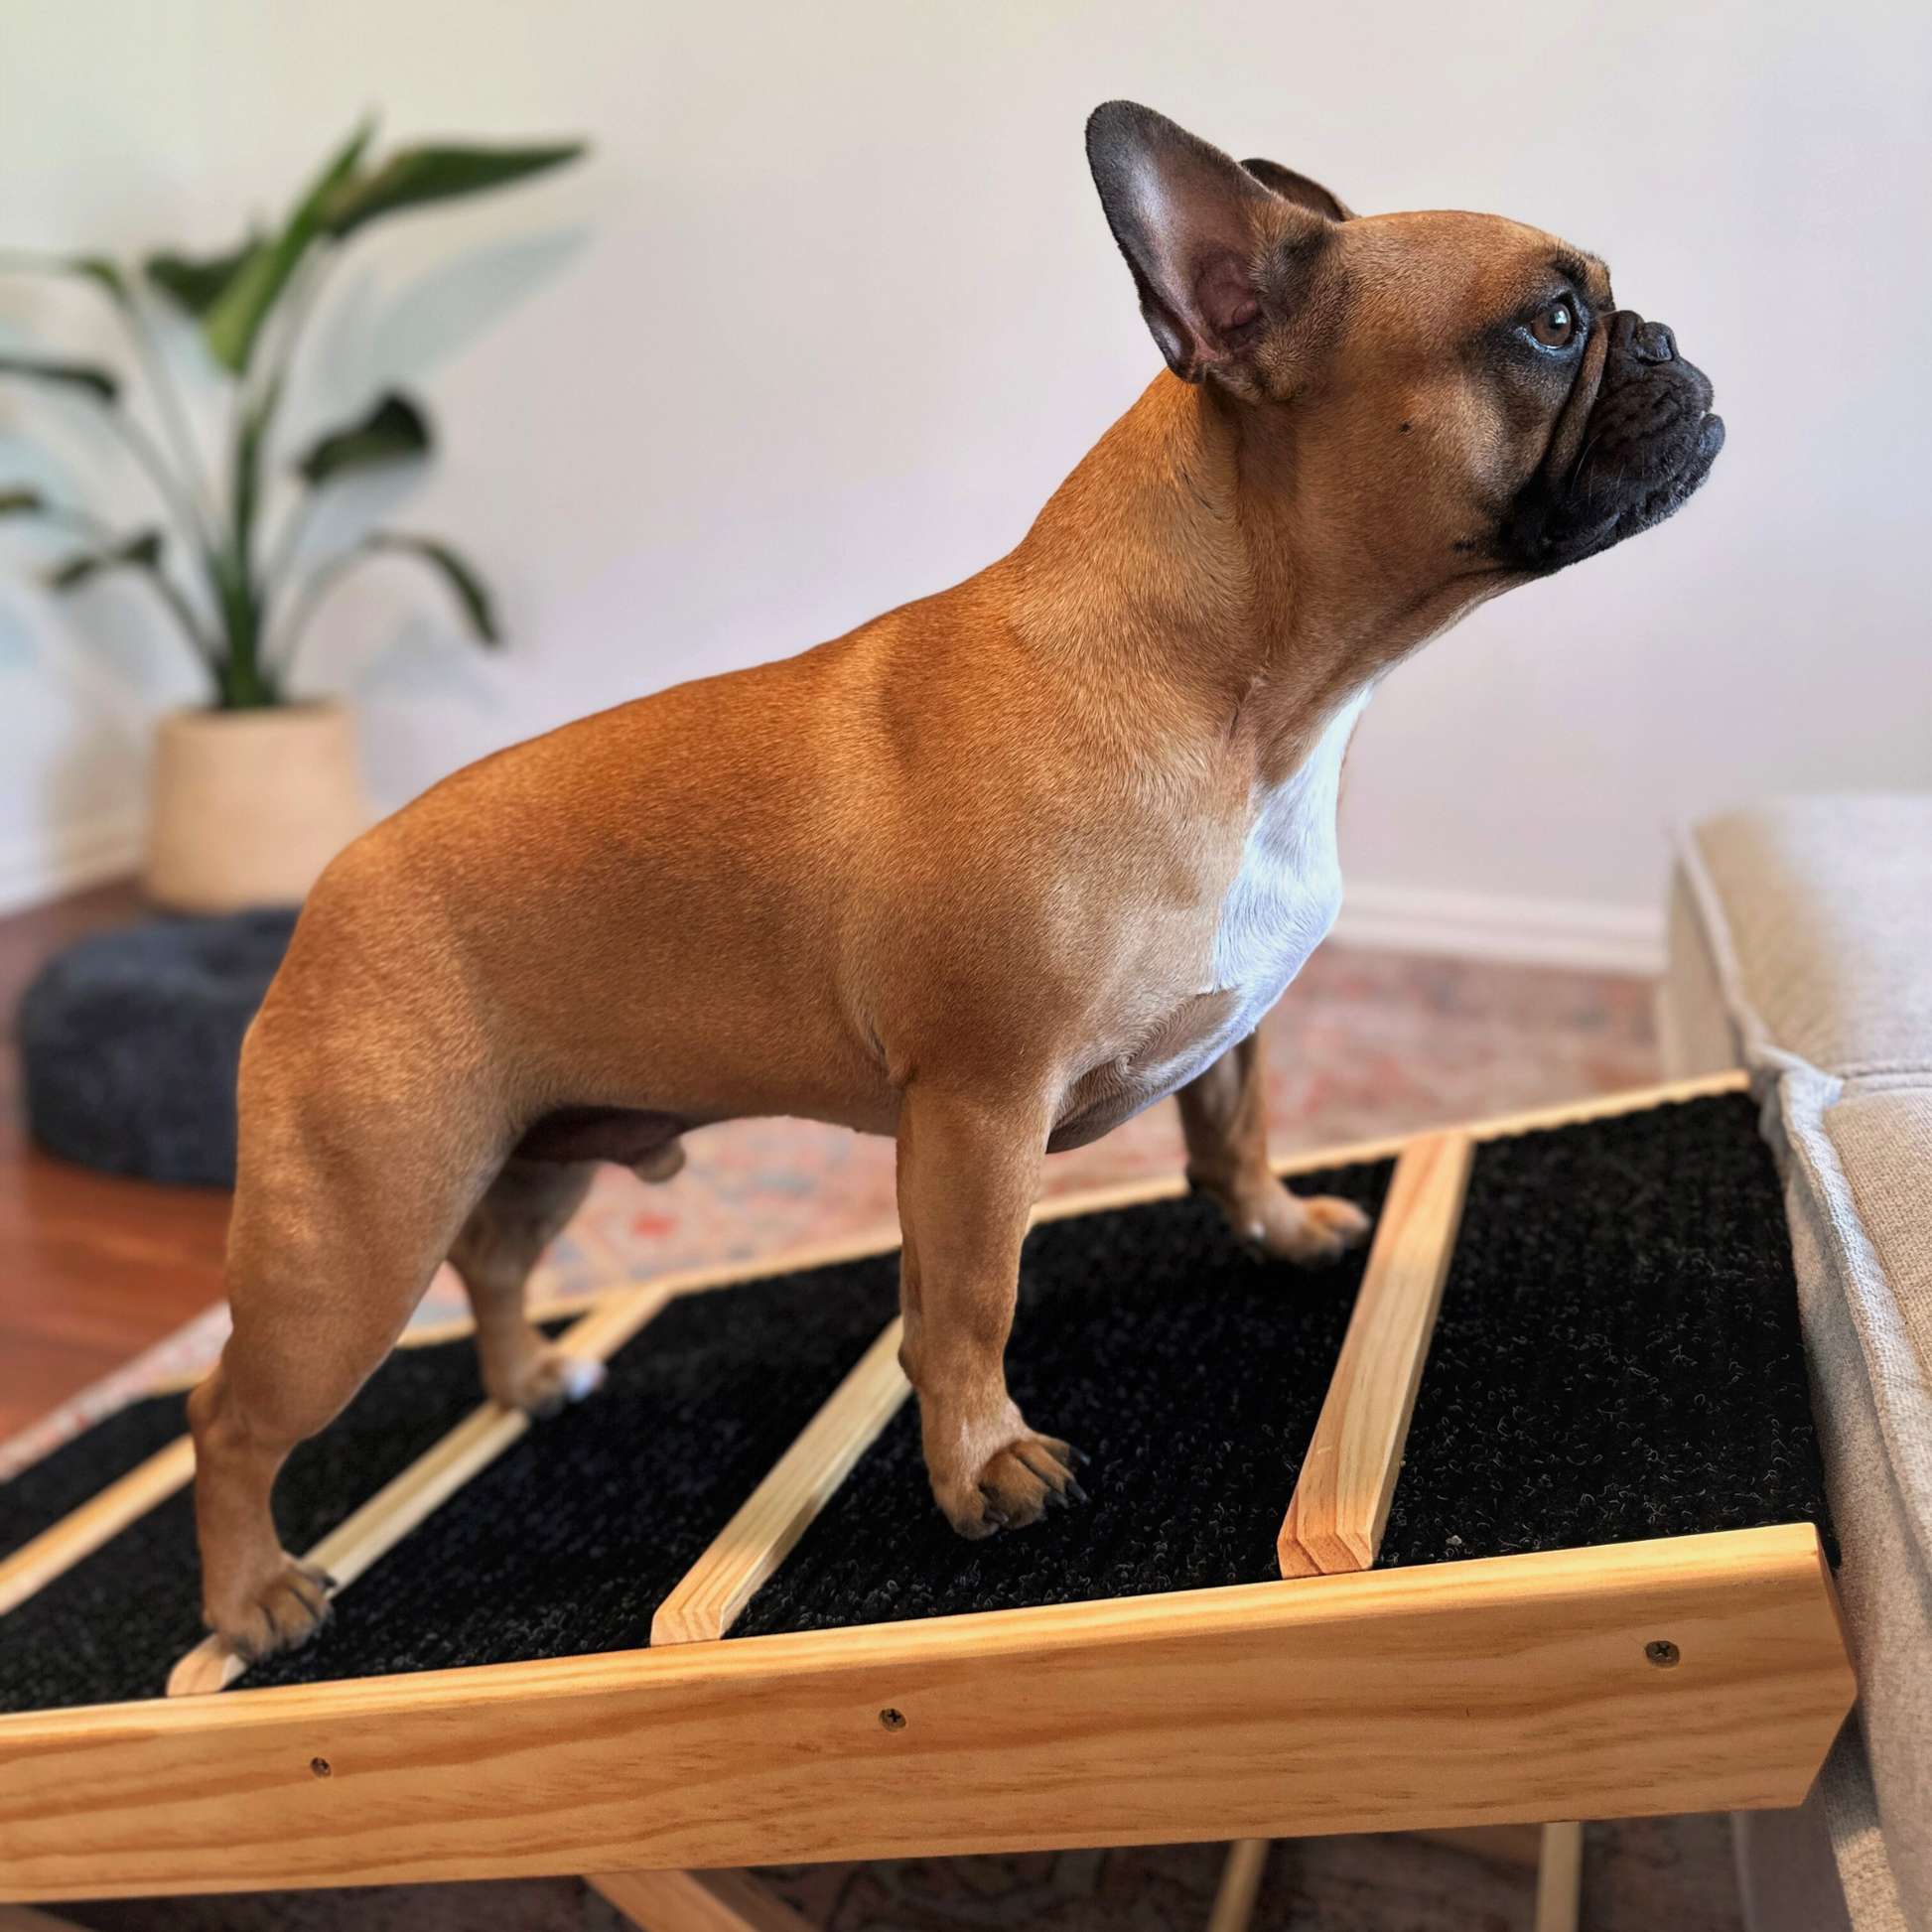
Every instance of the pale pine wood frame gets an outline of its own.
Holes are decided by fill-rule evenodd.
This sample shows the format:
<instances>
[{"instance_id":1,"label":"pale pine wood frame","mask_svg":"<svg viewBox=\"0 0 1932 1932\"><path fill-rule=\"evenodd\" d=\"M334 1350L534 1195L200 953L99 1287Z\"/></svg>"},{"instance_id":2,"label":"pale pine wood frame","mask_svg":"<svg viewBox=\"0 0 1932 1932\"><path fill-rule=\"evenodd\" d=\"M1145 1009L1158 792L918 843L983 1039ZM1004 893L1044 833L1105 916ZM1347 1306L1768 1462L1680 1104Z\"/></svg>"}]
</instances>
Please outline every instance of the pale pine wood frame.
<instances>
[{"instance_id":1,"label":"pale pine wood frame","mask_svg":"<svg viewBox=\"0 0 1932 1932\"><path fill-rule=\"evenodd\" d=\"M1378 1553L1401 1467L1407 1434L1455 1242L1474 1150L1469 1134L1455 1130L1418 1137L1399 1155L1343 1344L1278 1539L1278 1561L1284 1578L1370 1570Z\"/></svg>"},{"instance_id":2,"label":"pale pine wood frame","mask_svg":"<svg viewBox=\"0 0 1932 1932\"><path fill-rule=\"evenodd\" d=\"M818 1932L810 1923L750 1872L729 1868L705 1871L673 1868L588 1875L586 1882L643 1932Z\"/></svg>"},{"instance_id":3,"label":"pale pine wood frame","mask_svg":"<svg viewBox=\"0 0 1932 1932\"><path fill-rule=\"evenodd\" d=\"M1458 1826L1799 1803L1855 1694L1832 1585L1813 1529L1802 1526L731 1642L698 1639L638 1652L0 1718L0 1897L28 1898L719 1865L837 1858ZM890 1330L853 1376L770 1476L788 1472L785 1507L741 1510L729 1566L716 1544L679 1588L724 1627L750 1574L775 1564L893 1407ZM1738 1087L1724 1076L1472 1127L1473 1141ZM1046 1204L1040 1219L1176 1195L1178 1181ZM395 1509L356 1512L376 1540L423 1513L424 1482L408 1471ZM1290 1171L1400 1152L1380 1142L1282 1164ZM641 1297L611 1299L602 1326L635 1332ZM1664 1637L1682 1661L1659 1669L1644 1648ZM789 1256L739 1274L766 1275L801 1264Z\"/></svg>"}]
</instances>

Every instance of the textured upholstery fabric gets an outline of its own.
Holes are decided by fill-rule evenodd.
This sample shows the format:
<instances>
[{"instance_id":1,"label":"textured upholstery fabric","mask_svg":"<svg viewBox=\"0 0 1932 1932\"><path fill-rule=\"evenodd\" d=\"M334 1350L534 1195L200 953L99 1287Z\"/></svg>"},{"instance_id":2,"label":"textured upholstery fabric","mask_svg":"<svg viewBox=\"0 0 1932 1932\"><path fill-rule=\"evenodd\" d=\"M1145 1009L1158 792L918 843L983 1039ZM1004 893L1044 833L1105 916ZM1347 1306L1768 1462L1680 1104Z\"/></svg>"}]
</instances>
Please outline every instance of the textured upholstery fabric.
<instances>
[{"instance_id":1,"label":"textured upholstery fabric","mask_svg":"<svg viewBox=\"0 0 1932 1932\"><path fill-rule=\"evenodd\" d=\"M1731 990L1747 1007L1736 1019L1757 1022L1764 1042L1845 1079L1889 1072L1932 1073L1932 797L1816 797L1726 813L1700 824L1692 841L1705 878L1718 898L1736 977Z\"/></svg>"},{"instance_id":2,"label":"textured upholstery fabric","mask_svg":"<svg viewBox=\"0 0 1932 1932\"><path fill-rule=\"evenodd\" d=\"M1859 1217L1896 1301L1906 1334L1915 1351L1920 1380L1932 1382L1932 1086L1874 1089L1863 1083L1854 1084L1823 1118L1845 1172ZM1932 977L1931 954L1925 970Z\"/></svg>"},{"instance_id":3,"label":"textured upholstery fabric","mask_svg":"<svg viewBox=\"0 0 1932 1932\"><path fill-rule=\"evenodd\" d=\"M1672 1072L1703 1071L1724 1054L1724 1031L1713 1015L1714 987L1759 1097L1783 1168L1808 1356L1834 1519L1845 1555L1839 1581L1860 1673L1863 1748L1856 1730L1837 1749L1820 1783L1845 1897L1858 1932L1901 1926L1932 1932L1932 796L1799 799L1725 814L1702 824L1684 841L1673 896L1671 959L1658 1006ZM1746 1871L1753 1932L1796 1932L1795 1887ZM1739 1855L1749 1863L1771 1835L1747 1832Z\"/></svg>"},{"instance_id":4,"label":"textured upholstery fabric","mask_svg":"<svg viewBox=\"0 0 1932 1932\"><path fill-rule=\"evenodd\" d=\"M1896 1884L1884 1844L1871 1777L1855 1716L1840 1734L1820 1780L1831 1844L1841 1876L1848 1912L1857 1927L1885 1932L1904 1925Z\"/></svg>"}]
</instances>

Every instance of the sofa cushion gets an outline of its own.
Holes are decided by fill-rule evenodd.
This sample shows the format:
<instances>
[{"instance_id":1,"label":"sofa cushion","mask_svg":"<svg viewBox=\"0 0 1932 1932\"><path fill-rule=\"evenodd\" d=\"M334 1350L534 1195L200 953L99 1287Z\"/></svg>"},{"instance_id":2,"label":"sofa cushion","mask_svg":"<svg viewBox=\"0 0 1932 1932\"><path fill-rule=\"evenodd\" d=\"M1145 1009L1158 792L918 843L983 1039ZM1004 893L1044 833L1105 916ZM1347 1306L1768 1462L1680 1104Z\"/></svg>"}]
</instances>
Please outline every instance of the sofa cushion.
<instances>
[{"instance_id":1,"label":"sofa cushion","mask_svg":"<svg viewBox=\"0 0 1932 1932\"><path fill-rule=\"evenodd\" d=\"M1727 813L1699 825L1683 842L1673 900L1671 958L1659 1005L1673 1072L1701 1071L1730 1046L1751 1070L1783 1168L1816 1410L1843 1561L1839 1580L1860 1676L1863 1727L1883 1845L1905 1923L1932 1932L1932 797L1844 797L1795 800ZM1881 1923L1865 1868L1863 1912L1841 1848L1857 1924Z\"/></svg>"},{"instance_id":2,"label":"sofa cushion","mask_svg":"<svg viewBox=\"0 0 1932 1932\"><path fill-rule=\"evenodd\" d=\"M1901 1072L1932 1073L1932 796L1803 798L1728 812L1698 825L1693 840L1704 877L1722 904L1721 922L1731 953L1741 1021L1755 1021L1763 1043L1844 1078Z\"/></svg>"},{"instance_id":3,"label":"sofa cushion","mask_svg":"<svg viewBox=\"0 0 1932 1932\"><path fill-rule=\"evenodd\" d=\"M1888 1284L1921 1377L1932 1383L1932 1083L1910 1087L1877 1086L1863 1080L1850 1083L1823 1115L1878 1271ZM1925 970L1932 977L1931 954Z\"/></svg>"}]
</instances>

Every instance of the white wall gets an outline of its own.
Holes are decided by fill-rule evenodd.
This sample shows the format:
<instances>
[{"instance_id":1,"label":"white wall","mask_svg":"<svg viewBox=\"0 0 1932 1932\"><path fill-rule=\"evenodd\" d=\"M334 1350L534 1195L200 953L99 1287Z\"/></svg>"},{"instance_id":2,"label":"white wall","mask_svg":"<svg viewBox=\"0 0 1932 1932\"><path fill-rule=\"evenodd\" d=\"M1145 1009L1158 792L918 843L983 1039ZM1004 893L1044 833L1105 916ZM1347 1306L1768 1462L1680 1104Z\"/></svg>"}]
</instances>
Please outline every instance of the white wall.
<instances>
[{"instance_id":1,"label":"white wall","mask_svg":"<svg viewBox=\"0 0 1932 1932\"><path fill-rule=\"evenodd\" d=\"M371 104L395 135L591 136L595 162L543 185L377 229L345 267L292 427L330 422L395 379L428 396L445 452L421 483L349 506L455 537L489 566L514 633L500 660L470 651L434 593L393 565L332 609L309 674L356 699L374 792L386 807L484 749L682 676L788 651L971 571L1016 541L1044 495L1157 367L1080 158L1085 111L1114 93L1151 102L1238 154L1265 152L1322 178L1359 208L1471 206L1550 225L1611 259L1621 300L1668 321L1715 379L1730 442L1705 494L1664 530L1487 609L1390 680L1360 733L1343 822L1357 933L1550 956L1643 961L1654 949L1668 822L1754 793L1932 783L1927 337L1932 30L1922 6L1258 3L617 4L617 0L4 0L0 97L0 240L136 252L158 237L211 247L286 204L304 171ZM51 606L16 533L0 548L0 900L18 901L125 863L136 832L146 714L192 688L131 591ZM26 443L27 409L0 397L0 464L105 476L106 456L74 421ZM0 284L0 341L86 339L87 301Z\"/></svg>"}]
</instances>

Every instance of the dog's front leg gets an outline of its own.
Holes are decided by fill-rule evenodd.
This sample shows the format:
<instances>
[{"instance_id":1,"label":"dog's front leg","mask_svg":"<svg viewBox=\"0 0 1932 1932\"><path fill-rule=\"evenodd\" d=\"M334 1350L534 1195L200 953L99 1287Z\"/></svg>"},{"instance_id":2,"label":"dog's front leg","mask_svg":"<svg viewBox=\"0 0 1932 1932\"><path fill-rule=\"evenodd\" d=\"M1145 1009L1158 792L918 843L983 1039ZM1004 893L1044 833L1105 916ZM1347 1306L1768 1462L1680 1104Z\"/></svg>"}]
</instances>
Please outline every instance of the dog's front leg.
<instances>
[{"instance_id":1,"label":"dog's front leg","mask_svg":"<svg viewBox=\"0 0 1932 1932\"><path fill-rule=\"evenodd\" d=\"M1270 1256L1309 1266L1326 1265L1365 1239L1371 1222L1358 1206L1337 1197L1293 1195L1269 1166L1264 1063L1259 1031L1238 1042L1177 1093L1187 1151L1186 1175L1193 1188L1218 1202L1237 1236Z\"/></svg>"},{"instance_id":2,"label":"dog's front leg","mask_svg":"<svg viewBox=\"0 0 1932 1932\"><path fill-rule=\"evenodd\" d=\"M992 1102L914 1085L904 1100L897 1131L897 1185L902 1234L901 1295L905 1322L900 1361L918 1396L925 1459L935 1499L960 1535L973 1538L1037 1521L1051 1503L1084 1499L1070 1469L1078 1454L1067 1444L1033 1432L1007 1393L1003 1359L1014 1313L1020 1253L1041 1170L1050 1112L1039 1096Z\"/></svg>"}]
</instances>

